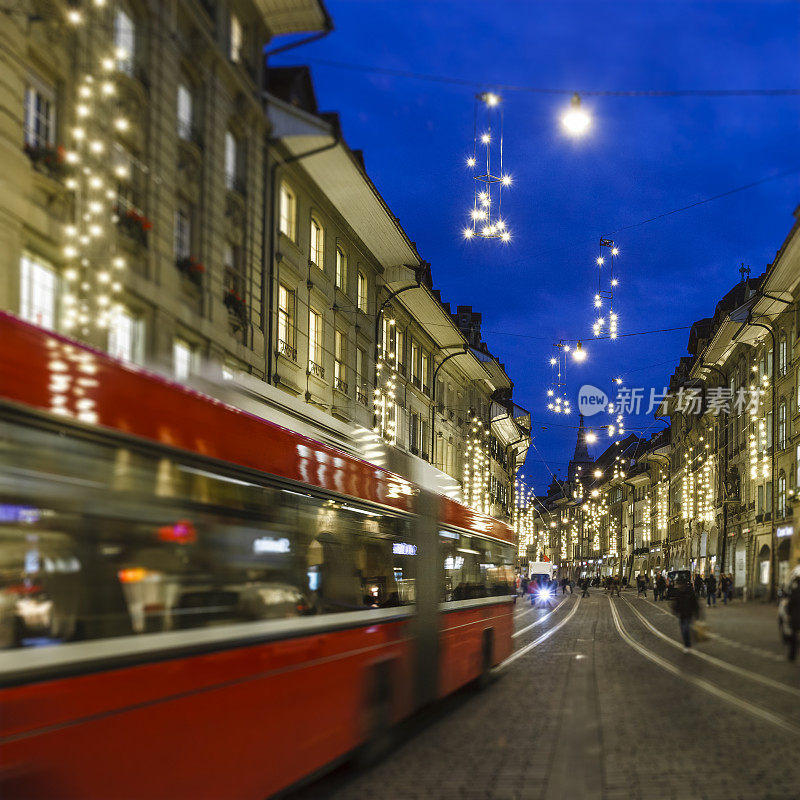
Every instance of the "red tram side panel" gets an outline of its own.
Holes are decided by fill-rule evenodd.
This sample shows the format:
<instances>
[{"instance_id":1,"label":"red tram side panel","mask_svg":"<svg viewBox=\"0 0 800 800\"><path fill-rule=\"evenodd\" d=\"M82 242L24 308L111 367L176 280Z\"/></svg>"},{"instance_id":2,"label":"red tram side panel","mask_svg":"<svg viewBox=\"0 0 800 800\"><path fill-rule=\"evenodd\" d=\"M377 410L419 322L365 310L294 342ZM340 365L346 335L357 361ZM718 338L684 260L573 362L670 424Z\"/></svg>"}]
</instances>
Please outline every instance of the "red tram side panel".
<instances>
[{"instance_id":1,"label":"red tram side panel","mask_svg":"<svg viewBox=\"0 0 800 800\"><path fill-rule=\"evenodd\" d=\"M313 634L297 630L290 638L218 649L198 655L145 654L140 664L117 669L94 664L92 673L19 685L0 690L0 792L5 797L264 797L285 788L356 748L371 731L370 682L378 670L390 683L388 722L398 721L414 711L415 645L408 620L400 613L384 620ZM0 313L0 398L65 421L110 430L401 511L413 512L418 488L401 477L139 369L117 363L105 355ZM446 695L478 677L488 664L500 663L512 650L512 607L509 597L445 604L439 618L438 696ZM441 497L438 525L512 544L510 527Z\"/></svg>"},{"instance_id":2,"label":"red tram side panel","mask_svg":"<svg viewBox=\"0 0 800 800\"><path fill-rule=\"evenodd\" d=\"M412 712L411 649L406 623L402 621L178 659L4 690L0 734L3 754L0 781L4 798L57 797L66 800L90 798L258 798L271 795L355 748L365 737L365 676L378 660L390 663L393 680L393 722Z\"/></svg>"}]
</instances>

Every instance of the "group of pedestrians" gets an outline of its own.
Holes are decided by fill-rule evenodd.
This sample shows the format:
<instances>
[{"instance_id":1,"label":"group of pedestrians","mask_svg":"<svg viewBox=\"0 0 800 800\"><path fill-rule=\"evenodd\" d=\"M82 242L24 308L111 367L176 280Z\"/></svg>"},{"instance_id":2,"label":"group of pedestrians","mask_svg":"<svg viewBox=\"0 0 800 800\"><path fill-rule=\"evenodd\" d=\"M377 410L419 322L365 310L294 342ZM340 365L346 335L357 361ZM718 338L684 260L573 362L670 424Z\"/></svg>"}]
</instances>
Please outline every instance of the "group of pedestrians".
<instances>
[{"instance_id":1,"label":"group of pedestrians","mask_svg":"<svg viewBox=\"0 0 800 800\"><path fill-rule=\"evenodd\" d=\"M697 572L694 577L694 588L695 594L699 597L705 597L707 606L715 606L718 594L724 605L732 601L734 584L732 575L723 573L718 581L713 572L704 577Z\"/></svg>"}]
</instances>

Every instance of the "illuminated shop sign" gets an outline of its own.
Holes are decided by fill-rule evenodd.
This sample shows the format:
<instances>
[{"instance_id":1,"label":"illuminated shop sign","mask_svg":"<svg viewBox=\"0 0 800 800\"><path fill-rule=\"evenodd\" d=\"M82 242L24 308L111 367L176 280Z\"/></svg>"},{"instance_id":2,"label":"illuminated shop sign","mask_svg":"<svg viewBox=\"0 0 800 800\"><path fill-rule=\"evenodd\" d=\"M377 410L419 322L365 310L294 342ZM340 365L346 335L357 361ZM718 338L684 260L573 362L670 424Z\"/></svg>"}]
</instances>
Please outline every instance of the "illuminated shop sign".
<instances>
[{"instance_id":1,"label":"illuminated shop sign","mask_svg":"<svg viewBox=\"0 0 800 800\"><path fill-rule=\"evenodd\" d=\"M416 555L417 551L416 545L402 542L393 542L392 551L394 555Z\"/></svg>"},{"instance_id":2,"label":"illuminated shop sign","mask_svg":"<svg viewBox=\"0 0 800 800\"><path fill-rule=\"evenodd\" d=\"M285 554L290 552L290 540L285 537L276 539L269 537L261 537L253 541L253 552L256 554Z\"/></svg>"},{"instance_id":3,"label":"illuminated shop sign","mask_svg":"<svg viewBox=\"0 0 800 800\"><path fill-rule=\"evenodd\" d=\"M0 523L23 523L32 524L38 522L41 517L41 512L38 508L20 505L8 504L0 504Z\"/></svg>"},{"instance_id":4,"label":"illuminated shop sign","mask_svg":"<svg viewBox=\"0 0 800 800\"><path fill-rule=\"evenodd\" d=\"M781 526L776 528L776 538L785 538L793 536L793 526Z\"/></svg>"}]
</instances>

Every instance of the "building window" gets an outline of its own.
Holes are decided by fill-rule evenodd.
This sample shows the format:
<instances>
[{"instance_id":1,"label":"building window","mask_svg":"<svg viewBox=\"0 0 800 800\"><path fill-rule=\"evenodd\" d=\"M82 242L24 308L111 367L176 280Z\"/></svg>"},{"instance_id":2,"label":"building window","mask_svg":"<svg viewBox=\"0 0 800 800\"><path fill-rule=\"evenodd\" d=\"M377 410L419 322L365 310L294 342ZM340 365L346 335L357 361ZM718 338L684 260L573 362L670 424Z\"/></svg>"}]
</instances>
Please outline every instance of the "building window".
<instances>
[{"instance_id":1,"label":"building window","mask_svg":"<svg viewBox=\"0 0 800 800\"><path fill-rule=\"evenodd\" d=\"M777 508L776 512L779 516L783 516L785 514L786 504L786 478L785 473L781 471L778 478L777 493Z\"/></svg>"},{"instance_id":2,"label":"building window","mask_svg":"<svg viewBox=\"0 0 800 800\"><path fill-rule=\"evenodd\" d=\"M322 326L323 324L322 315L313 309L309 309L309 372L320 378L324 378L324 369L322 366Z\"/></svg>"},{"instance_id":3,"label":"building window","mask_svg":"<svg viewBox=\"0 0 800 800\"><path fill-rule=\"evenodd\" d=\"M420 377L423 389L427 393L429 392L428 379L428 356L424 351L421 355L421 362Z\"/></svg>"},{"instance_id":4,"label":"building window","mask_svg":"<svg viewBox=\"0 0 800 800\"><path fill-rule=\"evenodd\" d=\"M174 232L174 250L176 259L188 258L191 254L191 215L188 209L184 207L179 207L175 213Z\"/></svg>"},{"instance_id":5,"label":"building window","mask_svg":"<svg viewBox=\"0 0 800 800\"><path fill-rule=\"evenodd\" d=\"M771 379L772 377L774 356L774 352L772 348L767 351L766 358L766 372L767 376Z\"/></svg>"},{"instance_id":6,"label":"building window","mask_svg":"<svg viewBox=\"0 0 800 800\"><path fill-rule=\"evenodd\" d=\"M54 329L56 325L58 286L58 274L50 264L29 254L23 254L20 263L20 303L19 312L21 317L30 322L45 328Z\"/></svg>"},{"instance_id":7,"label":"building window","mask_svg":"<svg viewBox=\"0 0 800 800\"><path fill-rule=\"evenodd\" d=\"M293 191L286 183L282 183L280 190L280 232L294 241L295 237L296 203L296 197Z\"/></svg>"},{"instance_id":8,"label":"building window","mask_svg":"<svg viewBox=\"0 0 800 800\"><path fill-rule=\"evenodd\" d=\"M310 223L310 259L319 269L324 269L324 230L321 225L313 216Z\"/></svg>"},{"instance_id":9,"label":"building window","mask_svg":"<svg viewBox=\"0 0 800 800\"><path fill-rule=\"evenodd\" d=\"M796 486L800 489L800 443L796 447Z\"/></svg>"},{"instance_id":10,"label":"building window","mask_svg":"<svg viewBox=\"0 0 800 800\"><path fill-rule=\"evenodd\" d=\"M404 332L397 328L396 335L396 362L398 370L403 374L405 374L405 362L404 339Z\"/></svg>"},{"instance_id":11,"label":"building window","mask_svg":"<svg viewBox=\"0 0 800 800\"><path fill-rule=\"evenodd\" d=\"M43 87L28 86L25 91L24 108L24 142L30 148L45 148L52 147L55 142L55 109L54 92Z\"/></svg>"},{"instance_id":12,"label":"building window","mask_svg":"<svg viewBox=\"0 0 800 800\"><path fill-rule=\"evenodd\" d=\"M367 288L367 279L364 273L359 269L357 279L357 302L358 310L364 313L368 313Z\"/></svg>"},{"instance_id":13,"label":"building window","mask_svg":"<svg viewBox=\"0 0 800 800\"><path fill-rule=\"evenodd\" d=\"M334 387L345 393L347 392L346 375L346 366L347 352L345 335L337 329L334 334L334 354L335 358L334 365Z\"/></svg>"},{"instance_id":14,"label":"building window","mask_svg":"<svg viewBox=\"0 0 800 800\"><path fill-rule=\"evenodd\" d=\"M239 18L233 13L230 18L230 31L229 54L230 60L235 63L241 62L242 58L244 39L243 27Z\"/></svg>"},{"instance_id":15,"label":"building window","mask_svg":"<svg viewBox=\"0 0 800 800\"><path fill-rule=\"evenodd\" d=\"M778 448L782 450L786 447L787 412L786 403L783 399L778 407Z\"/></svg>"},{"instance_id":16,"label":"building window","mask_svg":"<svg viewBox=\"0 0 800 800\"><path fill-rule=\"evenodd\" d=\"M284 284L280 284L278 291L278 352L294 360L297 358L295 346L295 293Z\"/></svg>"},{"instance_id":17,"label":"building window","mask_svg":"<svg viewBox=\"0 0 800 800\"><path fill-rule=\"evenodd\" d=\"M764 485L758 485L757 490L757 513L760 515L764 513Z\"/></svg>"},{"instance_id":18,"label":"building window","mask_svg":"<svg viewBox=\"0 0 800 800\"><path fill-rule=\"evenodd\" d=\"M408 433L409 431L408 444L409 448L414 455L418 454L419 450L419 415L415 412L410 414Z\"/></svg>"},{"instance_id":19,"label":"building window","mask_svg":"<svg viewBox=\"0 0 800 800\"><path fill-rule=\"evenodd\" d=\"M135 48L135 26L132 18L124 9L117 9L114 20L114 43L116 51L117 67L119 71L129 76L133 75Z\"/></svg>"},{"instance_id":20,"label":"building window","mask_svg":"<svg viewBox=\"0 0 800 800\"><path fill-rule=\"evenodd\" d=\"M173 346L173 370L176 379L181 380L188 379L193 370L194 364L194 351L191 345L181 339L175 339Z\"/></svg>"},{"instance_id":21,"label":"building window","mask_svg":"<svg viewBox=\"0 0 800 800\"><path fill-rule=\"evenodd\" d=\"M191 91L186 84L182 83L178 85L177 96L177 128L178 136L183 139L188 140L192 139L193 113L193 99Z\"/></svg>"},{"instance_id":22,"label":"building window","mask_svg":"<svg viewBox=\"0 0 800 800\"><path fill-rule=\"evenodd\" d=\"M365 372L366 364L366 351L357 346L356 351L356 399L363 404L367 403ZM800 445L798 449L800 450Z\"/></svg>"},{"instance_id":23,"label":"building window","mask_svg":"<svg viewBox=\"0 0 800 800\"><path fill-rule=\"evenodd\" d=\"M419 371L420 366L419 363L419 349L416 343L412 339L411 344L411 371L412 383L420 389L421 385Z\"/></svg>"},{"instance_id":24,"label":"building window","mask_svg":"<svg viewBox=\"0 0 800 800\"><path fill-rule=\"evenodd\" d=\"M128 362L142 362L142 322L125 308L119 308L111 314L108 337L108 351L111 356Z\"/></svg>"},{"instance_id":25,"label":"building window","mask_svg":"<svg viewBox=\"0 0 800 800\"><path fill-rule=\"evenodd\" d=\"M773 412L769 411L766 416L766 446L767 450L771 450L773 446Z\"/></svg>"},{"instance_id":26,"label":"building window","mask_svg":"<svg viewBox=\"0 0 800 800\"><path fill-rule=\"evenodd\" d=\"M341 247L336 247L336 265L335 284L337 288L343 291L346 291L347 278L347 258Z\"/></svg>"},{"instance_id":27,"label":"building window","mask_svg":"<svg viewBox=\"0 0 800 800\"><path fill-rule=\"evenodd\" d=\"M238 175L237 162L237 143L235 137L230 131L226 131L225 136L224 166L225 170L225 187L232 190L236 188Z\"/></svg>"},{"instance_id":28,"label":"building window","mask_svg":"<svg viewBox=\"0 0 800 800\"><path fill-rule=\"evenodd\" d=\"M778 349L778 355L779 359L778 364L778 368L780 376L786 375L788 366L787 355L787 342L785 333L782 333L779 340Z\"/></svg>"}]
</instances>

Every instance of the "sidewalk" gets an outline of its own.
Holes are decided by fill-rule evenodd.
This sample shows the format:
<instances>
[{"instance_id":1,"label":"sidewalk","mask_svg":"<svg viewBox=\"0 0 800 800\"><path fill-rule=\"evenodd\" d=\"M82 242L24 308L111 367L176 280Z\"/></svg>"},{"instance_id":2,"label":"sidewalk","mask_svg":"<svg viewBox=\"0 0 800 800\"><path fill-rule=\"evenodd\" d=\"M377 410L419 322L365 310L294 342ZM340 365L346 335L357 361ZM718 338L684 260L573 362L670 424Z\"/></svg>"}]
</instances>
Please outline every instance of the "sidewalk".
<instances>
[{"instance_id":1,"label":"sidewalk","mask_svg":"<svg viewBox=\"0 0 800 800\"><path fill-rule=\"evenodd\" d=\"M759 600L748 601L736 600L724 606L719 598L715 606L708 607L706 597L698 597L703 619L709 624L710 632L743 645L764 650L786 659L786 649L779 638L777 619L777 603L770 603ZM672 611L670 602L659 602L655 604L667 611ZM636 589L628 589L628 596L636 597ZM652 592L648 592L648 601L653 602Z\"/></svg>"}]
</instances>

